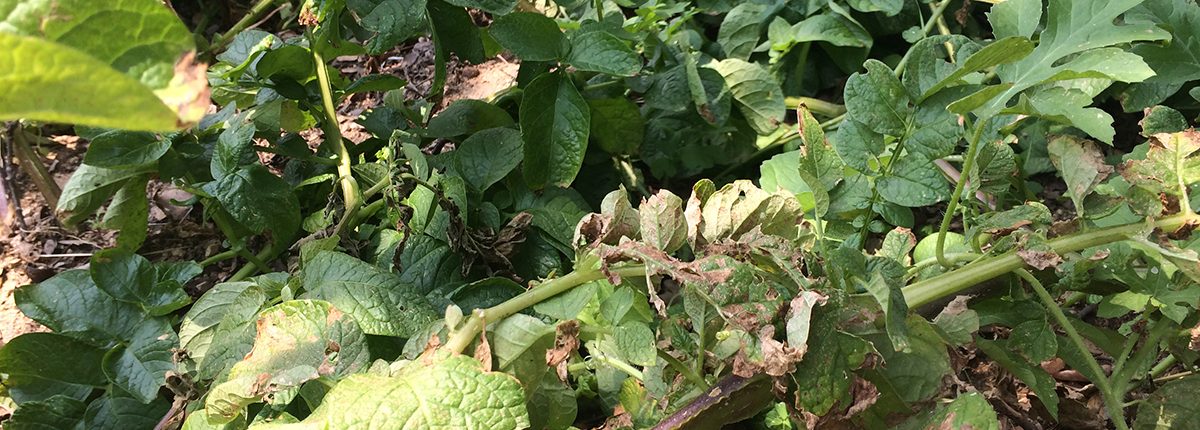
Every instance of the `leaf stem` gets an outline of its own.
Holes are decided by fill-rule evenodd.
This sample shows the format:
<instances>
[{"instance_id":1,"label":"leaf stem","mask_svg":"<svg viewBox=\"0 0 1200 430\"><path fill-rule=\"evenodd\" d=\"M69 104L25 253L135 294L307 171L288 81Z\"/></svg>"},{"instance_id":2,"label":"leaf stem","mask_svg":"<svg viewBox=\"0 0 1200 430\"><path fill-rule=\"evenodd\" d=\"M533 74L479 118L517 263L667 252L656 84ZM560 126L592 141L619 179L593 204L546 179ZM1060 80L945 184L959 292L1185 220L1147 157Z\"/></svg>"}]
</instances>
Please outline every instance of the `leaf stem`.
<instances>
[{"instance_id":1,"label":"leaf stem","mask_svg":"<svg viewBox=\"0 0 1200 430\"><path fill-rule=\"evenodd\" d=\"M678 372L694 385L698 387L707 387L708 384L699 373L689 367L677 358L660 349L657 352L658 357L662 358L666 363Z\"/></svg>"},{"instance_id":2,"label":"leaf stem","mask_svg":"<svg viewBox=\"0 0 1200 430\"><path fill-rule=\"evenodd\" d=\"M474 310L470 318L460 327L452 333L443 348L451 352L461 354L477 336L483 326L483 321L498 322L516 313L580 285L604 278L604 273L598 267L590 269L577 270L561 277L548 281L491 308ZM636 277L645 276L646 268L643 264L612 269L612 272L622 277Z\"/></svg>"},{"instance_id":3,"label":"leaf stem","mask_svg":"<svg viewBox=\"0 0 1200 430\"><path fill-rule=\"evenodd\" d=\"M982 258L947 273L911 284L903 288L904 297L910 308L920 307L969 287L986 281L1025 266L1024 262L1013 250L1007 253ZM1150 223L1140 222L1093 230L1054 239L1046 243L1058 254L1078 251L1091 247L1124 240L1151 227L1167 231L1174 231L1190 223L1200 222L1200 216L1193 214L1177 214Z\"/></svg>"},{"instance_id":4,"label":"leaf stem","mask_svg":"<svg viewBox=\"0 0 1200 430\"><path fill-rule=\"evenodd\" d=\"M787 97L784 104L789 108L794 109L802 105L806 106L810 111L821 116L833 118L846 113L846 106L815 98L807 97Z\"/></svg>"},{"instance_id":5,"label":"leaf stem","mask_svg":"<svg viewBox=\"0 0 1200 430\"><path fill-rule=\"evenodd\" d=\"M962 173L956 184L939 228L935 255L940 263L945 267L951 266L952 262L945 257L945 242L950 223L953 219L966 184L969 179L971 170L974 166L975 157L987 122L986 118L975 123L975 130L968 144L968 149L963 162Z\"/></svg>"},{"instance_id":6,"label":"leaf stem","mask_svg":"<svg viewBox=\"0 0 1200 430\"><path fill-rule=\"evenodd\" d=\"M198 263L200 266L205 267L215 263L233 258L238 255L238 251L235 249L231 249L213 255Z\"/></svg>"},{"instance_id":7,"label":"leaf stem","mask_svg":"<svg viewBox=\"0 0 1200 430\"><path fill-rule=\"evenodd\" d=\"M922 28L921 38L923 39L930 31L934 26L947 8L951 2L951 0L944 0L932 9L932 14L927 20ZM909 49L901 59L894 70L895 76L900 76L905 68L907 63L911 57L913 50Z\"/></svg>"},{"instance_id":8,"label":"leaf stem","mask_svg":"<svg viewBox=\"0 0 1200 430\"><path fill-rule=\"evenodd\" d=\"M223 49L240 33L259 20L261 16L267 12L279 0L258 0L244 16L227 31L215 38L206 50L209 55L215 55L216 51Z\"/></svg>"},{"instance_id":9,"label":"leaf stem","mask_svg":"<svg viewBox=\"0 0 1200 430\"><path fill-rule=\"evenodd\" d=\"M1079 334L1053 298L1038 279L1027 270L1022 268L1013 271L1020 277L1028 282L1047 310L1054 318L1083 358L1092 374L1096 376L1096 380L1092 381L1100 391L1111 419L1118 430L1128 430L1122 409L1122 396L1115 392L1103 370L1089 350Z\"/></svg>"}]
</instances>

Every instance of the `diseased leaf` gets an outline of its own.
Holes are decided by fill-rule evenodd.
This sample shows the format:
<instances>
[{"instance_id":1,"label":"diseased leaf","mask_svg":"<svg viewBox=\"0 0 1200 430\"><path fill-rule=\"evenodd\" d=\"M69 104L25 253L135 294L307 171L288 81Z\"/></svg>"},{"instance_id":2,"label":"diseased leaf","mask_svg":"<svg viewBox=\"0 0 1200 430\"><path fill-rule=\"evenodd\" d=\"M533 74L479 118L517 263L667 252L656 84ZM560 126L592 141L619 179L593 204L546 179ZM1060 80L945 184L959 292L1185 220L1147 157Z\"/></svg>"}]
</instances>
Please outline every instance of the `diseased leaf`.
<instances>
[{"instance_id":1,"label":"diseased leaf","mask_svg":"<svg viewBox=\"0 0 1200 430\"><path fill-rule=\"evenodd\" d=\"M303 421L293 424L256 424L250 428L257 430L297 430L315 428L349 428L354 427L407 429L438 428L453 428L479 430L528 428L530 424L522 388L515 378L502 373L482 371L479 363L466 356L454 355L427 362L416 362L405 367L392 377L369 374L353 375L340 383L324 397L321 406Z\"/></svg>"},{"instance_id":2,"label":"diseased leaf","mask_svg":"<svg viewBox=\"0 0 1200 430\"><path fill-rule=\"evenodd\" d=\"M888 347L891 342L882 336L873 336L869 338L877 345L877 349L887 364L878 370L887 378L903 400L912 403L923 401L939 393L942 387L943 378L951 372L950 358L945 345L930 323L916 314L906 318L911 333L908 351L900 351L898 347Z\"/></svg>"},{"instance_id":3,"label":"diseased leaf","mask_svg":"<svg viewBox=\"0 0 1200 430\"><path fill-rule=\"evenodd\" d=\"M620 76L634 76L641 68L641 60L637 53L627 46L624 41L604 31L591 31L574 34L570 41L571 48L565 62L579 70L597 72Z\"/></svg>"},{"instance_id":4,"label":"diseased leaf","mask_svg":"<svg viewBox=\"0 0 1200 430\"><path fill-rule=\"evenodd\" d=\"M1154 135L1148 143L1149 147L1143 160L1128 160L1120 166L1120 173L1130 184L1155 194L1163 194L1179 198L1184 194L1187 185L1200 181L1200 158L1191 156L1200 149L1200 132L1193 129L1177 133L1162 133Z\"/></svg>"},{"instance_id":5,"label":"diseased leaf","mask_svg":"<svg viewBox=\"0 0 1200 430\"><path fill-rule=\"evenodd\" d=\"M253 348L243 360L233 366L226 381L215 386L205 401L206 412L210 423L227 423L243 413L243 408L249 404L262 401L264 396L298 386L307 381L325 376L336 379L344 377L365 368L369 357L364 336L353 319L325 301L294 300L282 303L263 311L259 318L257 333Z\"/></svg>"},{"instance_id":6,"label":"diseased leaf","mask_svg":"<svg viewBox=\"0 0 1200 430\"><path fill-rule=\"evenodd\" d=\"M1101 153L1093 142L1068 136L1060 136L1051 140L1047 145L1051 160L1066 183L1077 214L1084 214L1084 199L1093 191L1094 187L1106 178L1114 170L1112 166L1105 164Z\"/></svg>"},{"instance_id":7,"label":"diseased leaf","mask_svg":"<svg viewBox=\"0 0 1200 430\"><path fill-rule=\"evenodd\" d=\"M219 377L249 352L253 344L253 327L251 323L268 297L261 287L250 281L217 284L196 301L183 318L179 333L180 345L197 368L201 379L214 379Z\"/></svg>"},{"instance_id":8,"label":"diseased leaf","mask_svg":"<svg viewBox=\"0 0 1200 430\"><path fill-rule=\"evenodd\" d=\"M1032 389L1042 403L1053 417L1057 417L1059 400L1054 379L1044 370L1040 366L1030 363L1023 357L1011 354L1007 342L1003 341L991 341L976 337L976 346L990 358L998 363Z\"/></svg>"},{"instance_id":9,"label":"diseased leaf","mask_svg":"<svg viewBox=\"0 0 1200 430\"><path fill-rule=\"evenodd\" d=\"M530 12L516 12L496 18L489 29L489 33L502 46L524 61L549 61L558 60L566 54L569 48L568 42L555 22L546 16Z\"/></svg>"},{"instance_id":10,"label":"diseased leaf","mask_svg":"<svg viewBox=\"0 0 1200 430\"><path fill-rule=\"evenodd\" d=\"M930 411L921 413L904 422L898 429L905 430L953 428L954 429L997 430L1001 428L995 411L984 396L977 392L959 394L954 400L947 404L941 405Z\"/></svg>"},{"instance_id":11,"label":"diseased leaf","mask_svg":"<svg viewBox=\"0 0 1200 430\"><path fill-rule=\"evenodd\" d=\"M1197 410L1193 395L1200 387L1200 377L1192 375L1175 381L1168 382L1153 392L1146 401L1139 406L1133 428L1139 430L1168 428L1175 429L1190 428L1200 424L1200 410Z\"/></svg>"},{"instance_id":12,"label":"diseased leaf","mask_svg":"<svg viewBox=\"0 0 1200 430\"><path fill-rule=\"evenodd\" d=\"M640 232L643 240L649 245L670 254L679 249L685 242L687 238L687 228L683 210L683 200L667 190L660 190L639 206L638 211L640 218Z\"/></svg>"},{"instance_id":13,"label":"diseased leaf","mask_svg":"<svg viewBox=\"0 0 1200 430\"><path fill-rule=\"evenodd\" d=\"M438 314L429 302L412 287L393 274L381 271L369 264L341 253L325 251L318 254L305 265L300 275L307 297L327 301L352 316L366 334L409 337L437 318Z\"/></svg>"},{"instance_id":14,"label":"diseased leaf","mask_svg":"<svg viewBox=\"0 0 1200 430\"><path fill-rule=\"evenodd\" d=\"M525 141L523 170L526 183L532 188L539 189L549 186L567 187L573 182L581 167L588 142L590 125L590 110L571 80L558 73L542 75L527 86L522 99L520 123Z\"/></svg>"},{"instance_id":15,"label":"diseased leaf","mask_svg":"<svg viewBox=\"0 0 1200 430\"><path fill-rule=\"evenodd\" d=\"M1144 119L1139 123L1142 127L1142 136L1149 137L1161 133L1170 133L1181 132L1188 128L1188 123L1183 114L1176 110L1165 106L1158 105L1146 109Z\"/></svg>"}]
</instances>

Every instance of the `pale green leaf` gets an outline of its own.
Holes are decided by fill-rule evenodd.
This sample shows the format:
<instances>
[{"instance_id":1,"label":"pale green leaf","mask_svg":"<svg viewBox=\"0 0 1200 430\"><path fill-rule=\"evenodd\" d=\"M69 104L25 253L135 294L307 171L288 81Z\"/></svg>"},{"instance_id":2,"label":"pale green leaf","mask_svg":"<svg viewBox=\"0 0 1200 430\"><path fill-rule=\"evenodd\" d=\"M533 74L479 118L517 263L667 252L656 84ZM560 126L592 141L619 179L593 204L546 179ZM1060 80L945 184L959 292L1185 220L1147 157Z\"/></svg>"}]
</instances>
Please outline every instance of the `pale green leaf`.
<instances>
[{"instance_id":1,"label":"pale green leaf","mask_svg":"<svg viewBox=\"0 0 1200 430\"><path fill-rule=\"evenodd\" d=\"M783 93L778 83L770 73L760 65L736 59L728 59L711 63L705 67L711 67L723 76L739 109L755 131L762 135L770 134L782 123L786 108Z\"/></svg>"}]
</instances>

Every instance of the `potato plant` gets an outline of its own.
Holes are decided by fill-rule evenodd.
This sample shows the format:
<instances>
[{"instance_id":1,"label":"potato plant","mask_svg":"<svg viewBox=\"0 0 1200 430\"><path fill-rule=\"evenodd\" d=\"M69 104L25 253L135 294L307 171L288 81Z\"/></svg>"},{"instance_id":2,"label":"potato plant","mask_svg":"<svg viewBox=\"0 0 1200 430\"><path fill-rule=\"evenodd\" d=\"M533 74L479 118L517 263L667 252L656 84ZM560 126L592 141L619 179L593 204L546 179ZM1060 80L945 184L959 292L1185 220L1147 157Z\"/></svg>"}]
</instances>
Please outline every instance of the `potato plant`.
<instances>
[{"instance_id":1,"label":"potato plant","mask_svg":"<svg viewBox=\"0 0 1200 430\"><path fill-rule=\"evenodd\" d=\"M1200 134L1193 128L1200 105L1200 5L1191 0L810 0L804 1L648 0L260 0L220 35L189 27L160 0L0 0L0 115L18 144L45 124L67 124L90 144L54 207L63 226L119 231L113 247L93 254L90 263L16 290L16 306L50 331L22 334L0 348L2 399L10 429L706 428L988 428L1068 425L1064 411L1093 398L1099 427L1150 429L1200 427L1200 315L1200 242L1193 233L1200 220L1189 194L1200 182ZM170 183L225 237L220 251L201 261L157 261L137 253L147 240L147 184ZM391 74L342 75L333 58L380 56L421 37L431 40L435 59L428 93L405 97L409 81ZM520 64L515 85L486 100L443 101L450 62L478 63L499 55ZM359 93L379 100L356 119L369 136L357 143L343 136L338 107ZM212 265L233 260L239 269L217 283L196 281ZM251 29L268 12L280 12L279 23ZM970 363L995 369L994 379L980 379ZM998 380L1018 388L1019 400L1006 398Z\"/></svg>"}]
</instances>

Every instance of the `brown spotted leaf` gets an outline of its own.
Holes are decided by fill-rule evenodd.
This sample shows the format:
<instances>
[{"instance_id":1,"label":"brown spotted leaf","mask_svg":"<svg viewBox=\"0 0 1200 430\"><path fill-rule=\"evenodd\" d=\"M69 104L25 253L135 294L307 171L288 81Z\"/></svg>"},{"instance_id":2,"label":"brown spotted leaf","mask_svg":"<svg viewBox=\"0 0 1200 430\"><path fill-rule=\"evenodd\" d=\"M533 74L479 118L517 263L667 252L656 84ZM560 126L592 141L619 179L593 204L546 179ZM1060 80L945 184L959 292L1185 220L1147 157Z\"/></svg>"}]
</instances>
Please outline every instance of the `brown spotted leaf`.
<instances>
[{"instance_id":1,"label":"brown spotted leaf","mask_svg":"<svg viewBox=\"0 0 1200 430\"><path fill-rule=\"evenodd\" d=\"M1120 166L1120 173L1130 184L1157 195L1164 195L1179 199L1186 187L1200 181L1200 157L1193 156L1200 148L1200 132L1192 129L1183 132L1154 134L1148 143L1149 147L1144 159L1127 161Z\"/></svg>"},{"instance_id":2,"label":"brown spotted leaf","mask_svg":"<svg viewBox=\"0 0 1200 430\"><path fill-rule=\"evenodd\" d=\"M327 302L314 300L291 300L264 310L257 321L257 333L253 349L244 359L233 366L226 380L214 386L205 403L208 420L213 423L227 423L244 413L245 406L261 401L273 393L299 386L305 382L321 377L341 378L365 367L369 359L364 334L353 319Z\"/></svg>"}]
</instances>

